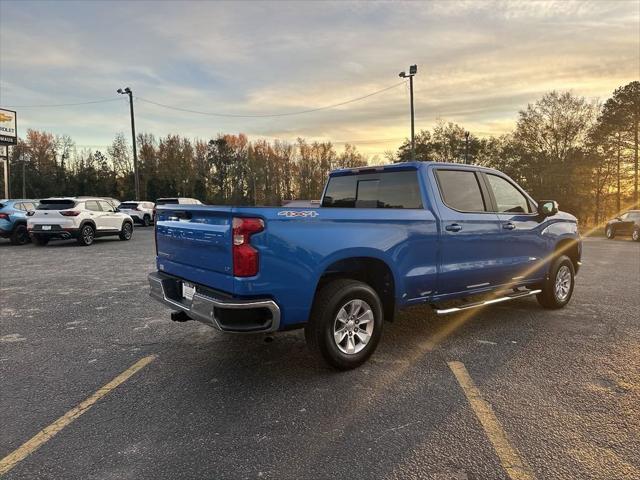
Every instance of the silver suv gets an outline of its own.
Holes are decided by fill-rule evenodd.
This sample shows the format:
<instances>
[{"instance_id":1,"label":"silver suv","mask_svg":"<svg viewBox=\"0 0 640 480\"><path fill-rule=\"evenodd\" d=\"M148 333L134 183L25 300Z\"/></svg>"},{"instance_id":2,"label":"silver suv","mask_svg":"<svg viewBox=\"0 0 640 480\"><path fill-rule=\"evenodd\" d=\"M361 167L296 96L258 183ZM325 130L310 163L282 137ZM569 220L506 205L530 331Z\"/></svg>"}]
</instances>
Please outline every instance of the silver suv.
<instances>
[{"instance_id":1,"label":"silver suv","mask_svg":"<svg viewBox=\"0 0 640 480\"><path fill-rule=\"evenodd\" d=\"M66 197L62 198L50 198L41 200L35 211L29 211L27 219L27 227L29 234L36 245L45 245L52 239L66 239L75 238L80 245L86 246L91 245L96 237L114 235L118 235L121 240L130 240L133 233L133 220L129 215L119 212L113 204L105 199L93 197Z\"/></svg>"}]
</instances>

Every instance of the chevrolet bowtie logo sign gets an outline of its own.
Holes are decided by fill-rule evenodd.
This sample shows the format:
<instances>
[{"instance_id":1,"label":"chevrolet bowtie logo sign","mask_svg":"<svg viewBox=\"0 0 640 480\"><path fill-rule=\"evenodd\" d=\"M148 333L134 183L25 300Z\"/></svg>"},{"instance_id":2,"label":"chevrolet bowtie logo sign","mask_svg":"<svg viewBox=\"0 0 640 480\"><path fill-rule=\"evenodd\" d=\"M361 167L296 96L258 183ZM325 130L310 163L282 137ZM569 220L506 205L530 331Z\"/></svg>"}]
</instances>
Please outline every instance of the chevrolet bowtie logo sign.
<instances>
[{"instance_id":1,"label":"chevrolet bowtie logo sign","mask_svg":"<svg viewBox=\"0 0 640 480\"><path fill-rule=\"evenodd\" d=\"M7 122L12 120L13 118L14 117L1 113L0 114L0 122Z\"/></svg>"}]
</instances>

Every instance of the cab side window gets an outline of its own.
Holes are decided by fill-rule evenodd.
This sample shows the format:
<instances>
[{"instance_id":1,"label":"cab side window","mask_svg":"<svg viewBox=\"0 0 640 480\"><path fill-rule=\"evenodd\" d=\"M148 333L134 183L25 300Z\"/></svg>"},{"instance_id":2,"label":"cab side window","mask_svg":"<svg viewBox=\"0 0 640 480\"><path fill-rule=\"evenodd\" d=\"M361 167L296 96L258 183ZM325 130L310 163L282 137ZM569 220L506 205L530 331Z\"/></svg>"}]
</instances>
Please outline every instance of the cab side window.
<instances>
[{"instance_id":1,"label":"cab side window","mask_svg":"<svg viewBox=\"0 0 640 480\"><path fill-rule=\"evenodd\" d=\"M497 212L502 213L531 213L530 203L527 199L512 183L501 177L491 174L487 174L486 177L493 192L497 207Z\"/></svg>"},{"instance_id":2,"label":"cab side window","mask_svg":"<svg viewBox=\"0 0 640 480\"><path fill-rule=\"evenodd\" d=\"M436 174L439 188L443 202L450 208L462 212L483 212L487 210L478 179L475 172L468 170L453 170L437 169Z\"/></svg>"}]
</instances>

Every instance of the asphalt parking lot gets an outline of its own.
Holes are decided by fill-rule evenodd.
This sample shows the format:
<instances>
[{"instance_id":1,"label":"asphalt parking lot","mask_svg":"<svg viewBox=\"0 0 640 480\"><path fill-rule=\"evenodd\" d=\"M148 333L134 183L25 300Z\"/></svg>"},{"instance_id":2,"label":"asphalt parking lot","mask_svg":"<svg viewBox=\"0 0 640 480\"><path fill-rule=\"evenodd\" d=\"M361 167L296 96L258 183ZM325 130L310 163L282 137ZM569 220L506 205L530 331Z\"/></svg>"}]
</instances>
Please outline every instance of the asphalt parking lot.
<instances>
[{"instance_id":1,"label":"asphalt parking lot","mask_svg":"<svg viewBox=\"0 0 640 480\"><path fill-rule=\"evenodd\" d=\"M85 249L72 242L52 242L48 247L0 245L0 458L6 458L70 410L82 414L39 435L46 439L12 464L6 479L60 478L71 479L255 478L478 479L528 478L547 479L639 479L640 471L640 244L625 240L588 239L572 303L562 311L543 311L534 299L522 299L469 314L436 318L427 308L410 310L388 325L377 353L361 368L340 374L320 366L308 354L301 331L279 334L271 342L263 336L228 336L194 322L172 323L165 308L148 298L147 273L153 270L153 229L137 228L130 243L106 238ZM113 388L100 390L143 358L146 364ZM464 367L474 386L465 385L454 372L455 365ZM516 454L522 465L509 465L509 452ZM80 403L98 392L103 394L89 405ZM480 397L487 413L472 402ZM497 427L481 416L492 416Z\"/></svg>"}]
</instances>

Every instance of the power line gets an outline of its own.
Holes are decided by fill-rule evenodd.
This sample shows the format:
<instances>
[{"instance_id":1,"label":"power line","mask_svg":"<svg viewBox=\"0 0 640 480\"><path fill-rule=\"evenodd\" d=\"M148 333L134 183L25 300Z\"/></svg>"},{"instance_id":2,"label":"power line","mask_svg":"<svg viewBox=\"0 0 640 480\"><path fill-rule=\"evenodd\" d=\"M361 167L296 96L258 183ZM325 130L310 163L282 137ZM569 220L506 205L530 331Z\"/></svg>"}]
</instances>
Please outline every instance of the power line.
<instances>
[{"instance_id":1,"label":"power line","mask_svg":"<svg viewBox=\"0 0 640 480\"><path fill-rule=\"evenodd\" d=\"M196 110L178 107L160 103L137 96L135 98L140 101L158 106L164 108L179 111L209 116L233 118L260 118L281 117L298 115L320 111L334 108L356 102L384 92L390 90L406 83L407 82L403 81L370 93L366 95L326 106L298 111L290 112L266 114L233 114L225 113L207 112Z\"/></svg>"},{"instance_id":2,"label":"power line","mask_svg":"<svg viewBox=\"0 0 640 480\"><path fill-rule=\"evenodd\" d=\"M110 102L119 101L123 100L120 98L111 98L107 99L97 100L92 101L82 102L77 103L57 104L28 105L10 105L6 108L43 108L58 107L77 106L94 104Z\"/></svg>"}]
</instances>

